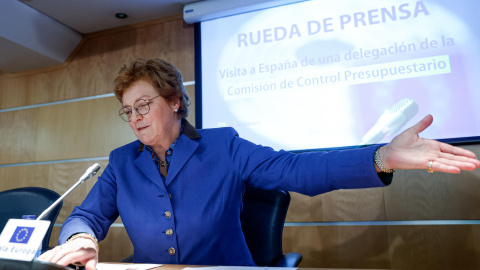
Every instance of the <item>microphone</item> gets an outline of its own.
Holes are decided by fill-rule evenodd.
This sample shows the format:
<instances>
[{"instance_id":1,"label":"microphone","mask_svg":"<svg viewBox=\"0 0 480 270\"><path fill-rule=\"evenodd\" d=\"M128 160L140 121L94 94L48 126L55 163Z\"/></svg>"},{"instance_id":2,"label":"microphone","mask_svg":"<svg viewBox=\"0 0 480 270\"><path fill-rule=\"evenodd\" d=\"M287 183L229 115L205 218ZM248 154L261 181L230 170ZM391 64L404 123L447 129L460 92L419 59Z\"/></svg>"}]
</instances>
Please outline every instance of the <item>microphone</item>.
<instances>
[{"instance_id":1,"label":"microphone","mask_svg":"<svg viewBox=\"0 0 480 270\"><path fill-rule=\"evenodd\" d=\"M68 190L58 199L50 206L43 212L40 215L36 220L41 220L55 207L71 192L79 185L96 174L99 170L102 167L97 163L95 163L95 164L88 168L86 171L74 185Z\"/></svg>"},{"instance_id":2,"label":"microphone","mask_svg":"<svg viewBox=\"0 0 480 270\"><path fill-rule=\"evenodd\" d=\"M84 174L83 176L79 179L83 181L82 182L93 176L98 172L101 167L98 163L95 163L95 164L88 168Z\"/></svg>"},{"instance_id":3,"label":"microphone","mask_svg":"<svg viewBox=\"0 0 480 270\"><path fill-rule=\"evenodd\" d=\"M384 111L373 127L363 136L362 140L361 145L370 144L374 144L386 137L397 132L397 131L411 119L415 116L418 111L418 104L413 100L409 98L404 98L398 102L390 108Z\"/></svg>"}]
</instances>

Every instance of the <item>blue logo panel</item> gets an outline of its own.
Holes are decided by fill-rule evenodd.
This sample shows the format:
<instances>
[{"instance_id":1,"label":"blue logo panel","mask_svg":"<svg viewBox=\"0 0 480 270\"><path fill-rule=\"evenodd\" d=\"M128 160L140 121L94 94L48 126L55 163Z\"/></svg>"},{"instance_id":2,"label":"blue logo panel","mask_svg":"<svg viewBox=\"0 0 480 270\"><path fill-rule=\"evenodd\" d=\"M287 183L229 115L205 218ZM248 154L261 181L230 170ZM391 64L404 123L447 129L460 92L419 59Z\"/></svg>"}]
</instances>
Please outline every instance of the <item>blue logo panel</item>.
<instances>
[{"instance_id":1,"label":"blue logo panel","mask_svg":"<svg viewBox=\"0 0 480 270\"><path fill-rule=\"evenodd\" d=\"M18 243L27 244L35 228L33 227L24 227L18 226L15 230L9 242L12 243Z\"/></svg>"}]
</instances>

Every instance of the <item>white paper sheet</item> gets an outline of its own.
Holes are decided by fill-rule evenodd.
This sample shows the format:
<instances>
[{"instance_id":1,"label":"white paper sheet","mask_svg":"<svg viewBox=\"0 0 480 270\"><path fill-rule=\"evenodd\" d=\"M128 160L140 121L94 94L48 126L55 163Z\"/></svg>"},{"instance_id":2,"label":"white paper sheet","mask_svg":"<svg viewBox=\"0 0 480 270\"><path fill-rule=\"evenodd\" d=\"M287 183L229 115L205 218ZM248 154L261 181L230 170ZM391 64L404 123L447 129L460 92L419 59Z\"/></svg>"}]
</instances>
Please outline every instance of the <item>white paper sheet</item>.
<instances>
[{"instance_id":1,"label":"white paper sheet","mask_svg":"<svg viewBox=\"0 0 480 270\"><path fill-rule=\"evenodd\" d=\"M280 270L295 270L299 268L279 267L258 267L238 266L216 266L214 267L194 267L196 268L190 267L185 268L182 270L265 270L269 269Z\"/></svg>"},{"instance_id":2,"label":"white paper sheet","mask_svg":"<svg viewBox=\"0 0 480 270\"><path fill-rule=\"evenodd\" d=\"M161 264L123 264L103 263L98 263L96 267L97 270L146 270L162 266Z\"/></svg>"}]
</instances>

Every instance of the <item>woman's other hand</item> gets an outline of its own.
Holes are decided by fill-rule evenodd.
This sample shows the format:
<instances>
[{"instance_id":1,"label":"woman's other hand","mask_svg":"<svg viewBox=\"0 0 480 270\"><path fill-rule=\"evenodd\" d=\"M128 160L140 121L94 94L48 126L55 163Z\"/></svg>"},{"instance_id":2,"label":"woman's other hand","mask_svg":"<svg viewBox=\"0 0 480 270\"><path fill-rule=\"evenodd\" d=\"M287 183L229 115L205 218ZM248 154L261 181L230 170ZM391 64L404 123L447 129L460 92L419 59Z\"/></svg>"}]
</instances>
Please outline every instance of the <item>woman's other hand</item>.
<instances>
[{"instance_id":1,"label":"woman's other hand","mask_svg":"<svg viewBox=\"0 0 480 270\"><path fill-rule=\"evenodd\" d=\"M388 169L425 169L431 172L436 171L450 173L460 173L461 170L467 170L471 171L480 168L480 162L474 153L465 149L436 141L419 137L418 134L430 126L433 121L432 115L428 115L414 126L406 130L397 136L388 144L379 148L379 154L384 166Z\"/></svg>"},{"instance_id":2,"label":"woman's other hand","mask_svg":"<svg viewBox=\"0 0 480 270\"><path fill-rule=\"evenodd\" d=\"M86 270L95 270L98 262L98 243L89 238L77 237L76 239L70 240L64 244L58 246L42 254L38 258L38 260L47 261L61 265L66 266L70 264L79 264L84 265Z\"/></svg>"}]
</instances>

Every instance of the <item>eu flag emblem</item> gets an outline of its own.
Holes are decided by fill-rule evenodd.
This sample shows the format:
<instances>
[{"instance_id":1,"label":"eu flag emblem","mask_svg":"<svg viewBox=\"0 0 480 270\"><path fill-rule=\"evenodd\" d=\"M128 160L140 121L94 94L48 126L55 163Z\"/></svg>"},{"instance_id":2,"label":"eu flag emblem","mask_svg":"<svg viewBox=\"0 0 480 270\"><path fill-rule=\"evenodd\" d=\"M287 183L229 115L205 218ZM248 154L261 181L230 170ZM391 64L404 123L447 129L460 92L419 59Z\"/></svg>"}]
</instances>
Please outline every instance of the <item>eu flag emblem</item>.
<instances>
[{"instance_id":1,"label":"eu flag emblem","mask_svg":"<svg viewBox=\"0 0 480 270\"><path fill-rule=\"evenodd\" d=\"M27 244L35 228L33 227L22 227L18 226L15 230L9 242L12 243L18 243Z\"/></svg>"}]
</instances>

